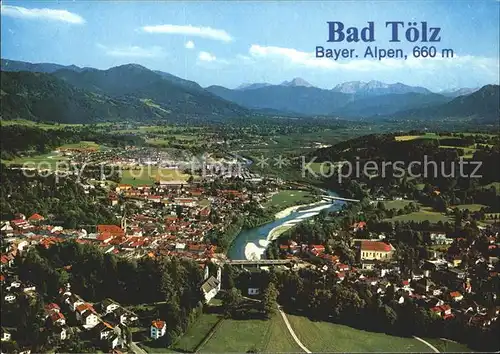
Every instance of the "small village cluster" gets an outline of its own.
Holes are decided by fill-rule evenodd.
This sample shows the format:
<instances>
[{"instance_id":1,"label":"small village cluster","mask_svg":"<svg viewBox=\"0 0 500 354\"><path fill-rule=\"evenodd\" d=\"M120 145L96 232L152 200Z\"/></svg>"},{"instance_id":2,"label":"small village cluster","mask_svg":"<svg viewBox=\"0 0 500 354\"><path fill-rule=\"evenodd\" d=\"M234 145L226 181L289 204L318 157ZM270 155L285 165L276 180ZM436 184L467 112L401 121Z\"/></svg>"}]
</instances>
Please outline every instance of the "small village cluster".
<instances>
[{"instance_id":1,"label":"small village cluster","mask_svg":"<svg viewBox=\"0 0 500 354\"><path fill-rule=\"evenodd\" d=\"M447 252L432 251L429 258L422 261L417 270L412 272L410 277L395 283L392 279L396 273L399 279L402 273L399 265L394 260L395 248L391 243L377 239L370 240L358 239L353 239L351 247L356 251L356 262L362 267L358 268L340 262L339 256L325 253L325 246L300 244L292 240L280 245L281 256L290 259L297 259L306 260L316 263L314 267L324 272L333 272L339 283L347 279L351 281L366 283L372 292L383 295L392 290L397 300L401 304L408 298L412 298L418 305L430 310L445 320L462 315L466 322L485 327L490 326L500 316L500 306L495 306L488 308L479 305L476 301L465 299L464 294L474 293L474 281L475 275L471 269L463 263L465 258L474 256L475 264L484 264L489 278L495 278L499 276L495 266L498 261L500 247L499 232L497 227L481 228L480 233L487 235L489 258L479 256L474 243L470 245L465 238L450 239L443 233L435 232L429 235L434 245L450 245ZM365 227L364 221L352 225L352 231ZM493 300L496 300L496 293Z\"/></svg>"}]
</instances>

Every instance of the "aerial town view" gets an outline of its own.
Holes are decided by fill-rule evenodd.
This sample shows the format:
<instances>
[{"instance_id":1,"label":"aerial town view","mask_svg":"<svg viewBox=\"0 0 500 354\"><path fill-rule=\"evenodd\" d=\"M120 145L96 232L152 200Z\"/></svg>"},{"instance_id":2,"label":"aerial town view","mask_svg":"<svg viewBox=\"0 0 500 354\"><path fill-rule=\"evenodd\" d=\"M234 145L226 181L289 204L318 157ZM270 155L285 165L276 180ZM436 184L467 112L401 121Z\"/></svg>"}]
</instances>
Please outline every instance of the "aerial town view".
<instances>
[{"instance_id":1,"label":"aerial town view","mask_svg":"<svg viewBox=\"0 0 500 354\"><path fill-rule=\"evenodd\" d=\"M0 247L1 353L281 353L392 352L397 353L500 352L500 105L499 82L500 2L495 0L467 1L354 2L200 1L118 2L5 0L1 4L0 181Z\"/></svg>"}]
</instances>

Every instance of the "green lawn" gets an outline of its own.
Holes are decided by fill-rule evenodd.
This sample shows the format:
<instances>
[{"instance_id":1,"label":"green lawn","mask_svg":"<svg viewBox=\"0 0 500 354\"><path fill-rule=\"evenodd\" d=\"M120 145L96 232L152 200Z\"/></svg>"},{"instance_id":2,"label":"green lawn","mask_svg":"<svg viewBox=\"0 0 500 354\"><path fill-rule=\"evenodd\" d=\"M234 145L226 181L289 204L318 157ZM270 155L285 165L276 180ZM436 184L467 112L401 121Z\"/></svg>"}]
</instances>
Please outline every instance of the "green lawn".
<instances>
[{"instance_id":1,"label":"green lawn","mask_svg":"<svg viewBox=\"0 0 500 354\"><path fill-rule=\"evenodd\" d=\"M173 169L159 169L156 167L150 166L146 166L142 169L130 170L123 170L122 176L121 183L126 184L137 185L146 184L150 184L154 183L158 179L162 180L169 181L177 180L186 182L189 178L190 175L186 174L179 170Z\"/></svg>"},{"instance_id":2,"label":"green lawn","mask_svg":"<svg viewBox=\"0 0 500 354\"><path fill-rule=\"evenodd\" d=\"M51 153L26 157L19 157L12 160L6 160L2 162L8 165L12 164L16 164L23 165L28 168L36 168L41 170L48 169L54 170L58 162L62 162L59 165L60 168L66 167L69 163L68 158L58 153L51 152ZM68 162L63 164L62 161Z\"/></svg>"},{"instance_id":3,"label":"green lawn","mask_svg":"<svg viewBox=\"0 0 500 354\"><path fill-rule=\"evenodd\" d=\"M472 350L465 345L463 344L452 341L440 339L438 338L423 338L427 341L434 346L441 352L472 352Z\"/></svg>"},{"instance_id":4,"label":"green lawn","mask_svg":"<svg viewBox=\"0 0 500 354\"><path fill-rule=\"evenodd\" d=\"M194 352L197 346L202 342L205 337L221 318L220 315L213 313L203 313L197 320L175 344L171 346L171 349L178 351L187 352Z\"/></svg>"},{"instance_id":5,"label":"green lawn","mask_svg":"<svg viewBox=\"0 0 500 354\"><path fill-rule=\"evenodd\" d=\"M37 128L44 129L61 129L67 127L81 127L84 125L82 124L73 124L55 123L53 124L40 122L40 123L33 121L21 119L15 119L13 120L2 120L1 123L2 126L16 125L31 126L36 126Z\"/></svg>"},{"instance_id":6,"label":"green lawn","mask_svg":"<svg viewBox=\"0 0 500 354\"><path fill-rule=\"evenodd\" d=\"M447 149L462 149L464 152L463 158L472 158L474 153L476 152L476 149L473 144L472 147L451 146L442 145L438 147L440 148Z\"/></svg>"},{"instance_id":7,"label":"green lawn","mask_svg":"<svg viewBox=\"0 0 500 354\"><path fill-rule=\"evenodd\" d=\"M294 331L303 344L310 350L314 352L433 352L429 347L413 338L391 336L383 333L369 332L352 328L347 326L335 324L327 322L316 322L312 321L306 317L291 315L287 315L288 318Z\"/></svg>"},{"instance_id":8,"label":"green lawn","mask_svg":"<svg viewBox=\"0 0 500 354\"><path fill-rule=\"evenodd\" d=\"M262 351L269 353L290 353L303 352L301 348L295 342L289 332L280 314L276 314L271 323L268 331L264 340L263 345Z\"/></svg>"},{"instance_id":9,"label":"green lawn","mask_svg":"<svg viewBox=\"0 0 500 354\"><path fill-rule=\"evenodd\" d=\"M415 185L416 189L421 190L423 190L425 186L425 184L421 183Z\"/></svg>"},{"instance_id":10,"label":"green lawn","mask_svg":"<svg viewBox=\"0 0 500 354\"><path fill-rule=\"evenodd\" d=\"M265 203L264 207L276 207L279 209L284 209L291 206L299 204L303 204L312 203L315 199L313 195L309 191L295 190L282 190L277 193L271 197L269 201Z\"/></svg>"},{"instance_id":11,"label":"green lawn","mask_svg":"<svg viewBox=\"0 0 500 354\"><path fill-rule=\"evenodd\" d=\"M243 353L252 350L260 352L301 352L288 332L280 315L276 314L272 319L266 321L257 319L243 320L224 319L213 335L208 341L200 350L200 352L236 352Z\"/></svg>"},{"instance_id":12,"label":"green lawn","mask_svg":"<svg viewBox=\"0 0 500 354\"><path fill-rule=\"evenodd\" d=\"M393 222L398 221L402 222L411 221L421 222L427 220L432 223L436 223L440 221L445 222L452 220L447 216L445 214L433 211L429 208L421 208L421 210L417 212L413 212L408 214L396 216L392 218L385 220Z\"/></svg>"},{"instance_id":13,"label":"green lawn","mask_svg":"<svg viewBox=\"0 0 500 354\"><path fill-rule=\"evenodd\" d=\"M500 182L493 182L491 183L486 185L481 188L488 189L492 187L494 187L496 191L497 195L499 195L500 193Z\"/></svg>"},{"instance_id":14,"label":"green lawn","mask_svg":"<svg viewBox=\"0 0 500 354\"><path fill-rule=\"evenodd\" d=\"M480 204L463 204L461 205L457 205L450 207L453 208L457 208L461 210L463 210L467 209L472 212L477 211L478 211L482 208L487 206Z\"/></svg>"},{"instance_id":15,"label":"green lawn","mask_svg":"<svg viewBox=\"0 0 500 354\"><path fill-rule=\"evenodd\" d=\"M139 348L140 347L146 351L148 353L176 353L176 351L172 349L163 347L150 347L144 342L143 342L139 344Z\"/></svg>"},{"instance_id":16,"label":"green lawn","mask_svg":"<svg viewBox=\"0 0 500 354\"><path fill-rule=\"evenodd\" d=\"M411 202L416 203L418 203L416 201L412 200L395 200L393 201L384 201L383 204L384 204L386 209L398 209L396 210L402 209L406 206L410 204Z\"/></svg>"},{"instance_id":17,"label":"green lawn","mask_svg":"<svg viewBox=\"0 0 500 354\"><path fill-rule=\"evenodd\" d=\"M435 133L425 133L427 134L419 135L406 135L396 136L395 139L397 141L407 141L419 139L438 139L443 137L438 137L440 136Z\"/></svg>"},{"instance_id":18,"label":"green lawn","mask_svg":"<svg viewBox=\"0 0 500 354\"><path fill-rule=\"evenodd\" d=\"M100 145L92 141L81 141L77 143L65 144L59 147L59 149L89 149L87 148L99 149L100 147Z\"/></svg>"}]
</instances>

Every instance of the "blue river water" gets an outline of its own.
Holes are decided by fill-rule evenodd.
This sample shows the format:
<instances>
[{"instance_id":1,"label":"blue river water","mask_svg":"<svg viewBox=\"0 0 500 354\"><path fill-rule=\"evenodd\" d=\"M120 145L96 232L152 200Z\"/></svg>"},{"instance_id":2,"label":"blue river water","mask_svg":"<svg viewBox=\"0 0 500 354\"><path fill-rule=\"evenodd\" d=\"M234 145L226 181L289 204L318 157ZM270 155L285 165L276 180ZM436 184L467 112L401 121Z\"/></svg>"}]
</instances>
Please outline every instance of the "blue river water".
<instances>
[{"instance_id":1,"label":"blue river water","mask_svg":"<svg viewBox=\"0 0 500 354\"><path fill-rule=\"evenodd\" d=\"M265 241L270 231L275 228L283 224L306 214L310 211L317 208L321 205L317 205L313 206L305 206L292 213L289 215L271 222L255 228L242 230L237 236L230 248L227 255L231 260L242 260L246 259L245 250L248 244L252 243L258 246L260 241ZM325 209L329 211L337 211L341 209L344 203L341 201L336 201L330 204L331 206ZM327 191L324 195L337 196L336 192Z\"/></svg>"}]
</instances>

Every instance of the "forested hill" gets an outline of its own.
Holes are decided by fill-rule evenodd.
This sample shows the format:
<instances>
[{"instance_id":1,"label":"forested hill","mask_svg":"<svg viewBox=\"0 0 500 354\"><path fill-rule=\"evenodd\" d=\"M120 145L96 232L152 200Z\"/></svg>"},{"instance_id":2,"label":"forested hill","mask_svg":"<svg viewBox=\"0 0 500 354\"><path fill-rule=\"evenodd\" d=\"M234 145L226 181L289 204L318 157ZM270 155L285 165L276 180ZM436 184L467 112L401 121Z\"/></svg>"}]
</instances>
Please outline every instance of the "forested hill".
<instances>
[{"instance_id":1,"label":"forested hill","mask_svg":"<svg viewBox=\"0 0 500 354\"><path fill-rule=\"evenodd\" d=\"M397 138L395 134L369 135L341 142L330 147L317 150L311 153L310 157L316 157L316 162L327 162L350 161L353 168L352 177L358 169L362 176L365 164L375 162L380 170L384 163L390 162L386 169L391 175L395 162L401 162L404 169L411 167L412 172L433 176L435 167L431 166L426 170L425 161L434 161L438 163L436 168L440 169L441 162L447 165L446 174L453 168L457 169L460 157L465 155L465 150L473 150L472 155L464 161L480 161L482 178L475 181L481 184L485 184L497 181L500 174L500 168L498 164L500 157L500 141L498 137L485 135L481 136L453 135L445 132L441 135L421 134L415 131L415 135L403 136ZM472 164L465 164L463 172L470 173L476 166ZM413 161L418 163L410 165Z\"/></svg>"},{"instance_id":2,"label":"forested hill","mask_svg":"<svg viewBox=\"0 0 500 354\"><path fill-rule=\"evenodd\" d=\"M154 106L148 105L136 99L112 98L103 94L99 94L85 90L79 89L49 74L25 72L1 72L1 102L3 119L14 119L18 118L66 123L88 123L112 120L149 120L165 118L169 116L167 112Z\"/></svg>"},{"instance_id":3,"label":"forested hill","mask_svg":"<svg viewBox=\"0 0 500 354\"><path fill-rule=\"evenodd\" d=\"M174 83L157 73L136 65L127 65L103 71L90 69L79 72L73 70L63 69L52 74L28 72L1 72L1 93L2 119L20 118L34 120L70 123L86 123L104 121L152 121L156 120L183 121L198 119L216 119L220 120L251 115L250 111L235 104L224 100L208 92Z\"/></svg>"},{"instance_id":4,"label":"forested hill","mask_svg":"<svg viewBox=\"0 0 500 354\"><path fill-rule=\"evenodd\" d=\"M447 103L430 107L409 110L396 113L393 118L416 118L421 119L444 118L450 117L453 118L477 118L484 122L489 122L498 124L500 117L500 85L486 85L479 90L471 94L458 97Z\"/></svg>"}]
</instances>

